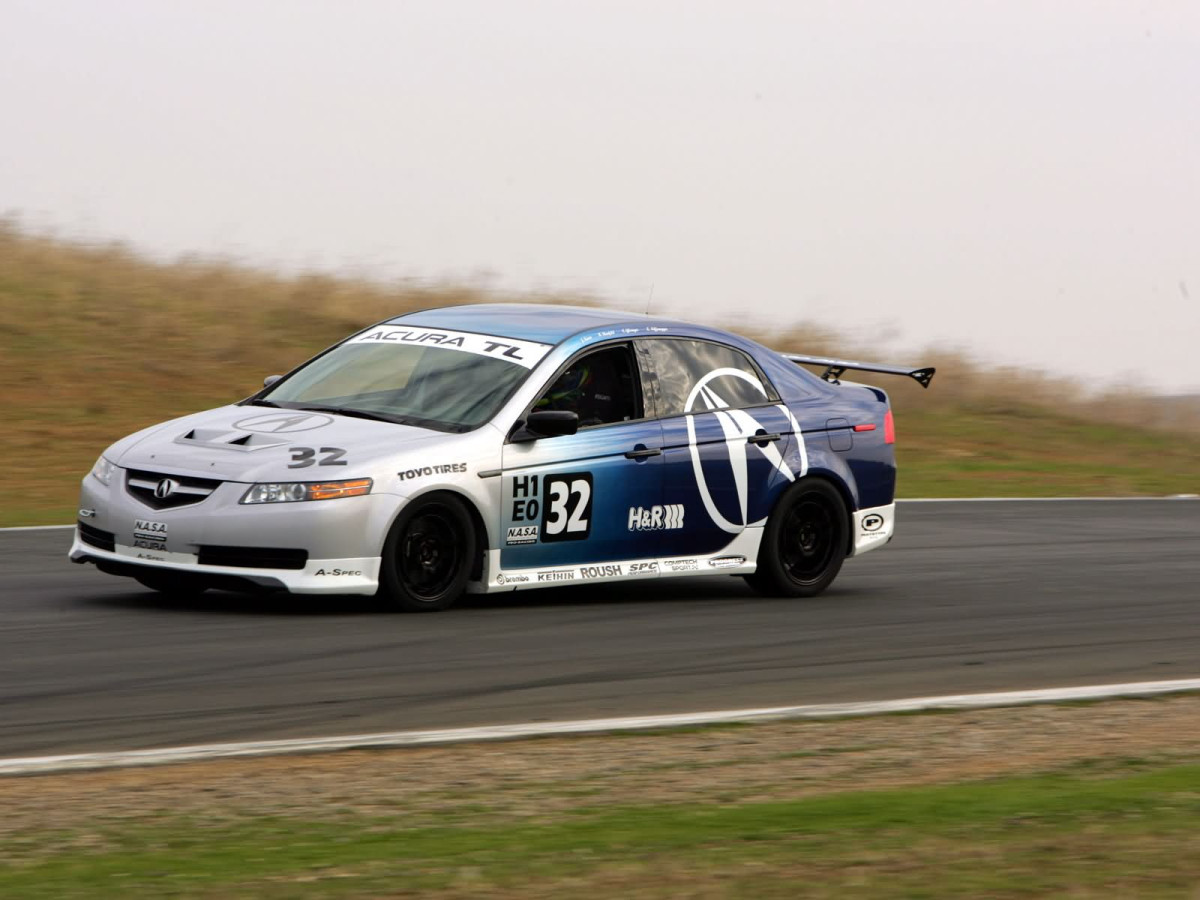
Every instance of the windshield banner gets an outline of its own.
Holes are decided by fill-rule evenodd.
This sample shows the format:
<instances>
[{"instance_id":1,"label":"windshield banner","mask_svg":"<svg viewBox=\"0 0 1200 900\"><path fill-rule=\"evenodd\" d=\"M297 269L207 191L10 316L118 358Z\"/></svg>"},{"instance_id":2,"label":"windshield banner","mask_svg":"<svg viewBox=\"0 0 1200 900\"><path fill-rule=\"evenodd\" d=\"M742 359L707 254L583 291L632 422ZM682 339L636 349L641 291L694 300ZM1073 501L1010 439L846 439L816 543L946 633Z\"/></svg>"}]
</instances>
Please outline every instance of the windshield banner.
<instances>
[{"instance_id":1,"label":"windshield banner","mask_svg":"<svg viewBox=\"0 0 1200 900\"><path fill-rule=\"evenodd\" d=\"M372 328L346 342L351 344L366 343L405 345L422 345L471 353L503 360L531 369L552 349L550 345L517 339L466 332L392 325L385 325Z\"/></svg>"}]
</instances>

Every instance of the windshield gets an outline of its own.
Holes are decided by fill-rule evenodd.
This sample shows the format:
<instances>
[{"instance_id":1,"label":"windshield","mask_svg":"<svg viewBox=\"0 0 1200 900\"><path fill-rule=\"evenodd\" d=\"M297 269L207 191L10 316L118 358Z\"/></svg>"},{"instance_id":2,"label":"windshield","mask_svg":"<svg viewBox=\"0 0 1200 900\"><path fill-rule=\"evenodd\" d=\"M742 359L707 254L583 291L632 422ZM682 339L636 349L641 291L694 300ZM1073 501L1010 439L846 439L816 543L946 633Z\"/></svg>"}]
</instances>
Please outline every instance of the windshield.
<instances>
[{"instance_id":1,"label":"windshield","mask_svg":"<svg viewBox=\"0 0 1200 900\"><path fill-rule=\"evenodd\" d=\"M257 398L285 408L320 408L325 410L448 431L468 431L489 421L529 371L528 364L475 352L461 346L440 347L433 343L401 343L397 341L368 341L361 337L342 344L304 367Z\"/></svg>"}]
</instances>

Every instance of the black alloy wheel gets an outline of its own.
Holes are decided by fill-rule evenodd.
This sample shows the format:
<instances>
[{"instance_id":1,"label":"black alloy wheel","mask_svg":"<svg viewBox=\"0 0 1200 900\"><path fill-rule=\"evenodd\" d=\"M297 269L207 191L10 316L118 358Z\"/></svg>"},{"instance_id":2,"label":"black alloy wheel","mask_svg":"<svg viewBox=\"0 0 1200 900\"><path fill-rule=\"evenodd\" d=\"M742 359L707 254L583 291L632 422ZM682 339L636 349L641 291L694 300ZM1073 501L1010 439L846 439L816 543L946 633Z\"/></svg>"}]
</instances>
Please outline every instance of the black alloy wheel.
<instances>
[{"instance_id":1,"label":"black alloy wheel","mask_svg":"<svg viewBox=\"0 0 1200 900\"><path fill-rule=\"evenodd\" d=\"M461 500L449 494L439 494L417 499L400 514L392 528L384 548L381 577L381 593L404 611L437 611L450 607L465 590L475 552L476 540L469 513Z\"/></svg>"},{"instance_id":2,"label":"black alloy wheel","mask_svg":"<svg viewBox=\"0 0 1200 900\"><path fill-rule=\"evenodd\" d=\"M757 572L746 577L747 582L759 592L769 596L812 597L824 591L837 576L848 550L850 517L841 495L833 485L820 478L806 478L794 484L782 497L768 520L760 547Z\"/></svg>"}]
</instances>

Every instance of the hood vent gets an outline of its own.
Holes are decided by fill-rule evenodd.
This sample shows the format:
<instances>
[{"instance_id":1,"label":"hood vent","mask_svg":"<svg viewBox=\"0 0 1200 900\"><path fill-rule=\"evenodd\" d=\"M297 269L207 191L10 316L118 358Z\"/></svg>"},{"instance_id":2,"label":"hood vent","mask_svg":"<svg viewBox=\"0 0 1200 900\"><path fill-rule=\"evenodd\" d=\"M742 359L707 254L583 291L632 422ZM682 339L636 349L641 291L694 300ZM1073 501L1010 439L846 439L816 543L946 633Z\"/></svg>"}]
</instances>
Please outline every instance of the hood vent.
<instances>
[{"instance_id":1,"label":"hood vent","mask_svg":"<svg viewBox=\"0 0 1200 900\"><path fill-rule=\"evenodd\" d=\"M229 429L195 428L175 439L175 443L184 445L240 451L250 451L283 445L289 442L273 435L243 432Z\"/></svg>"}]
</instances>

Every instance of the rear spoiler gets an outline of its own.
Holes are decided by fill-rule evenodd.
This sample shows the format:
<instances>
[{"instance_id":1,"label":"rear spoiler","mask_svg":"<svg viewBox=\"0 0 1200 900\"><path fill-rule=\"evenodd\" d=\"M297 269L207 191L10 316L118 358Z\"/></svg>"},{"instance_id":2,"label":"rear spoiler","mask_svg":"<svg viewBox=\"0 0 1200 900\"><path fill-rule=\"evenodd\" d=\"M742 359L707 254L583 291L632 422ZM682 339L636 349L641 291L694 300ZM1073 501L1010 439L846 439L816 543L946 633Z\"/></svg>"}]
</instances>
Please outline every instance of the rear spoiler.
<instances>
[{"instance_id":1,"label":"rear spoiler","mask_svg":"<svg viewBox=\"0 0 1200 900\"><path fill-rule=\"evenodd\" d=\"M781 356L797 364L823 366L827 367L820 377L831 383L837 384L841 375L848 370L863 371L911 377L927 389L936 371L936 367L915 368L844 360L821 357L812 357L782 352Z\"/></svg>"}]
</instances>

